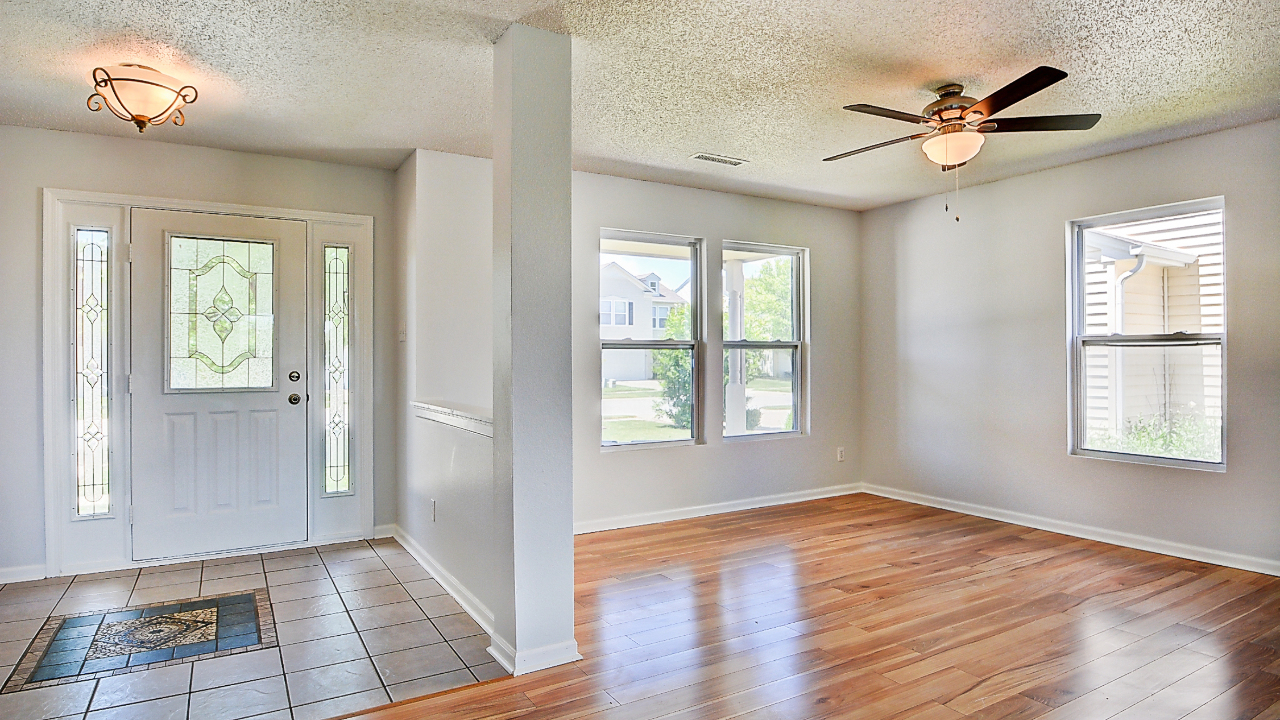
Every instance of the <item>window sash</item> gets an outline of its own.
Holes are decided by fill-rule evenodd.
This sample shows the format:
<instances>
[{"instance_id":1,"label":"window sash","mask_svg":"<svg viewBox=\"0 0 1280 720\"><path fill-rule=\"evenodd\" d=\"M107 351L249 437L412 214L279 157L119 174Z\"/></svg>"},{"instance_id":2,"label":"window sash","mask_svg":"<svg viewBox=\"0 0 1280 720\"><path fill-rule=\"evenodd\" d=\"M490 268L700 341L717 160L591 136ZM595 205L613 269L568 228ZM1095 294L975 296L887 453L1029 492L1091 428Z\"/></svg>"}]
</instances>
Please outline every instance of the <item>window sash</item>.
<instances>
[{"instance_id":1,"label":"window sash","mask_svg":"<svg viewBox=\"0 0 1280 720\"><path fill-rule=\"evenodd\" d=\"M1071 449L1072 454L1081 456L1113 459L1145 464L1218 471L1225 469L1226 447L1226 417L1225 408L1227 395L1225 365L1225 336L1221 334L1208 334L1192 335L1175 334L1152 336L1101 336L1076 338L1073 354L1072 382L1074 383ZM1220 378L1221 458L1218 462L1100 449L1087 447L1089 386L1087 379L1087 349L1103 347L1129 348L1190 347L1218 346L1222 362L1223 373Z\"/></svg>"},{"instance_id":2,"label":"window sash","mask_svg":"<svg viewBox=\"0 0 1280 720\"><path fill-rule=\"evenodd\" d=\"M1175 333L1176 334L1144 335L1081 336L1076 339L1082 346L1125 346L1148 347L1172 346L1223 345L1226 335L1219 333L1197 334Z\"/></svg>"},{"instance_id":3,"label":"window sash","mask_svg":"<svg viewBox=\"0 0 1280 720\"><path fill-rule=\"evenodd\" d=\"M630 349L641 350L682 349L690 352L693 395L691 439L661 440L601 445L602 449L639 447L702 442L705 434L705 372L703 360L705 299L703 293L704 246L702 239L602 230L602 239L618 239L662 245L687 247L690 251L689 305L691 338L687 340L662 339L658 340L601 340L601 351ZM630 324L634 324L634 304L629 302Z\"/></svg>"},{"instance_id":4,"label":"window sash","mask_svg":"<svg viewBox=\"0 0 1280 720\"><path fill-rule=\"evenodd\" d=\"M611 340L601 342L601 350L620 349L695 349L697 341L673 340Z\"/></svg>"},{"instance_id":5,"label":"window sash","mask_svg":"<svg viewBox=\"0 0 1280 720\"><path fill-rule=\"evenodd\" d=\"M786 255L791 257L792 262L791 283L791 322L792 338L778 340L784 342L803 343L803 311L801 297L804 248L733 241L726 241L722 244L723 250L749 252L764 254ZM776 342L774 341L758 341L736 340L732 341L725 339L726 348L732 342ZM724 275L724 262L722 261L721 274ZM722 311L722 315L728 312L727 305ZM722 295L726 290L722 286Z\"/></svg>"},{"instance_id":6,"label":"window sash","mask_svg":"<svg viewBox=\"0 0 1280 720\"><path fill-rule=\"evenodd\" d=\"M722 345L724 349L763 349L776 348L785 349L790 348L799 350L803 343L798 340L772 341L747 341L724 341Z\"/></svg>"}]
</instances>

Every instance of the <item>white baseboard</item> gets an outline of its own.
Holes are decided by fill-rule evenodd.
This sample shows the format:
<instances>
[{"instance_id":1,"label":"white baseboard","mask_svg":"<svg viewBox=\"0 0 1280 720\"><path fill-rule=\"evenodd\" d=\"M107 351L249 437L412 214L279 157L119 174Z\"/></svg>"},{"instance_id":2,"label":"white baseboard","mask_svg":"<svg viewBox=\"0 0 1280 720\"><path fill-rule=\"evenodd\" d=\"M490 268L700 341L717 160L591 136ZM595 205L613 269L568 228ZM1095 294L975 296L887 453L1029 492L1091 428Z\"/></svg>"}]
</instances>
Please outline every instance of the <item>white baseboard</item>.
<instances>
[{"instance_id":1,"label":"white baseboard","mask_svg":"<svg viewBox=\"0 0 1280 720\"><path fill-rule=\"evenodd\" d=\"M1222 551L1118 531L932 496L894 488L863 483L861 488L862 492L879 496L986 518L1090 540L1275 576L1280 576L1280 561Z\"/></svg>"},{"instance_id":2,"label":"white baseboard","mask_svg":"<svg viewBox=\"0 0 1280 720\"><path fill-rule=\"evenodd\" d=\"M492 644L486 649L489 653L500 665L506 669L508 673L515 674L516 661L514 648L502 638L491 634Z\"/></svg>"},{"instance_id":3,"label":"white baseboard","mask_svg":"<svg viewBox=\"0 0 1280 720\"><path fill-rule=\"evenodd\" d=\"M376 539L390 538L395 537L395 533L397 528L397 524L391 523L392 524L375 525L373 536Z\"/></svg>"},{"instance_id":4,"label":"white baseboard","mask_svg":"<svg viewBox=\"0 0 1280 720\"><path fill-rule=\"evenodd\" d=\"M863 488L859 482L801 491L762 496L740 500L668 510L619 516L594 520L574 522L574 534L582 534L651 524L804 501L857 493Z\"/></svg>"},{"instance_id":5,"label":"white baseboard","mask_svg":"<svg viewBox=\"0 0 1280 720\"><path fill-rule=\"evenodd\" d=\"M11 583L42 579L46 577L46 566L43 564L33 564L35 565L15 566L0 568L0 584L5 583Z\"/></svg>"},{"instance_id":6,"label":"white baseboard","mask_svg":"<svg viewBox=\"0 0 1280 720\"><path fill-rule=\"evenodd\" d=\"M581 660L582 656L578 651L576 641L570 640L565 642L541 647L529 650L517 651L514 660L514 668L510 671L516 676Z\"/></svg>"},{"instance_id":7,"label":"white baseboard","mask_svg":"<svg viewBox=\"0 0 1280 720\"><path fill-rule=\"evenodd\" d=\"M436 580L490 636L496 645L500 643L508 648L512 647L495 631L494 613L454 576L446 570L418 543L404 532L397 524L393 528L393 536Z\"/></svg>"}]
</instances>

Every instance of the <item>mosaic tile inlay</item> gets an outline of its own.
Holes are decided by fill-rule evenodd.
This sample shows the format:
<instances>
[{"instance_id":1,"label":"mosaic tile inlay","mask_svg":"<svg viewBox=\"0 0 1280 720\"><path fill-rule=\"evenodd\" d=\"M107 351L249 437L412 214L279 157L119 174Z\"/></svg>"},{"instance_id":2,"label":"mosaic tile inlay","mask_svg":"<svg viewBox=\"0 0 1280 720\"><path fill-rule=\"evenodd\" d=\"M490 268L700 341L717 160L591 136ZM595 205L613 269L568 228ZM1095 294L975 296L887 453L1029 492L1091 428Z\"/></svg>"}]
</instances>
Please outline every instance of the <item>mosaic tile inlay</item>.
<instances>
[{"instance_id":1,"label":"mosaic tile inlay","mask_svg":"<svg viewBox=\"0 0 1280 720\"><path fill-rule=\"evenodd\" d=\"M120 673L269 647L277 645L267 590L258 590L81 615L53 617L48 620L5 687L4 692Z\"/></svg>"}]
</instances>

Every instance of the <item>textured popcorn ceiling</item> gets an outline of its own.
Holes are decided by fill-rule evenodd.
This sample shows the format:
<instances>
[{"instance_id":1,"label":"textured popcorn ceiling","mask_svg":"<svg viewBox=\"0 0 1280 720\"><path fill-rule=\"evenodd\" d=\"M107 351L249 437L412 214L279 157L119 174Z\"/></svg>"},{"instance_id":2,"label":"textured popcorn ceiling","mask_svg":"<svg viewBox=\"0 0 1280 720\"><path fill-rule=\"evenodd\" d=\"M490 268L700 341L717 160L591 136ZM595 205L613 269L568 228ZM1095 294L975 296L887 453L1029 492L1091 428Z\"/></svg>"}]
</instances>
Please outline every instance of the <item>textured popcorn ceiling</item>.
<instances>
[{"instance_id":1,"label":"textured popcorn ceiling","mask_svg":"<svg viewBox=\"0 0 1280 720\"><path fill-rule=\"evenodd\" d=\"M819 162L827 155L912 133L912 125L840 110L845 103L864 102L917 112L934 97L928 90L946 82L962 82L971 96L983 96L1041 63L1063 68L1071 77L1003 114L1101 112L1105 119L1091 132L991 136L979 157L961 171L966 186L1152 143L1280 116L1280 4L1274 0L959 0L947 3L888 0L540 0L5 0L0 9L0 123L138 137L131 125L84 107L93 66L140 61L197 85L201 98L187 111L187 127L149 128L146 139L395 168L413 147L488 156L493 41L514 20L574 35L574 161L577 169L861 209L944 191L953 182L923 157L916 141L834 163ZM695 151L750 159L738 169L691 159Z\"/></svg>"}]
</instances>

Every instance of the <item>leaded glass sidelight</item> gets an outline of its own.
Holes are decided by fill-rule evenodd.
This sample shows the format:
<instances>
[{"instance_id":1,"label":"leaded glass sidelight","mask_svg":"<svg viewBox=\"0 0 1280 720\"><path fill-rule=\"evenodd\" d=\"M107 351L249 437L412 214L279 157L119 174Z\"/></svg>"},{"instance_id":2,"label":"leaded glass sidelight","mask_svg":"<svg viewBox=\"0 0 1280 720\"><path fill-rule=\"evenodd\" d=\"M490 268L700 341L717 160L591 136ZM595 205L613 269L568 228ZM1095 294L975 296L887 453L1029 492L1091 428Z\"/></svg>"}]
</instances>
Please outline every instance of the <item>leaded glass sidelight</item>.
<instances>
[{"instance_id":1,"label":"leaded glass sidelight","mask_svg":"<svg viewBox=\"0 0 1280 720\"><path fill-rule=\"evenodd\" d=\"M324 246L324 357L326 458L325 467L325 493L345 493L351 490L349 453L350 449L349 413L350 409L350 307L349 303L350 259L350 248L342 246Z\"/></svg>"},{"instance_id":2,"label":"leaded glass sidelight","mask_svg":"<svg viewBox=\"0 0 1280 720\"><path fill-rule=\"evenodd\" d=\"M74 231L75 253L75 377L77 514L83 516L103 514L110 512L109 457L108 291L108 250L109 234L107 230L78 228Z\"/></svg>"},{"instance_id":3,"label":"leaded glass sidelight","mask_svg":"<svg viewBox=\"0 0 1280 720\"><path fill-rule=\"evenodd\" d=\"M174 236L170 238L169 256L170 274L170 351L169 388L176 390L213 390L269 388L274 386L273 346L274 342L274 246L267 242Z\"/></svg>"}]
</instances>

